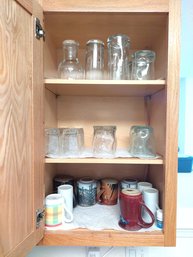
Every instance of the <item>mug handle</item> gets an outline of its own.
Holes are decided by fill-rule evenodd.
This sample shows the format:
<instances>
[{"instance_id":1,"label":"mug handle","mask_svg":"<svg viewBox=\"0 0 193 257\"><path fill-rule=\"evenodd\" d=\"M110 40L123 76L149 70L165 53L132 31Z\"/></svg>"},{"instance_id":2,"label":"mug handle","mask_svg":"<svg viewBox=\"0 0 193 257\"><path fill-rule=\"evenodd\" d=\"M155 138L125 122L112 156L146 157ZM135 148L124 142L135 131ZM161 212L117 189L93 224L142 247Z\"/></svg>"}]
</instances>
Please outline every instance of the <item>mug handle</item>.
<instances>
[{"instance_id":1,"label":"mug handle","mask_svg":"<svg viewBox=\"0 0 193 257\"><path fill-rule=\"evenodd\" d=\"M140 202L141 206L141 215L139 217L139 222L138 224L143 228L147 228L151 227L154 223L155 222L155 218L154 215L148 207L142 202ZM143 220L142 215L142 206L143 206L151 218L153 220L149 223L147 223Z\"/></svg>"},{"instance_id":2,"label":"mug handle","mask_svg":"<svg viewBox=\"0 0 193 257\"><path fill-rule=\"evenodd\" d=\"M64 222L72 222L73 218L73 216L72 212L69 211L65 205L64 203L63 205L64 211L69 214L70 217L68 218L66 218L65 213L63 214L64 220Z\"/></svg>"}]
</instances>

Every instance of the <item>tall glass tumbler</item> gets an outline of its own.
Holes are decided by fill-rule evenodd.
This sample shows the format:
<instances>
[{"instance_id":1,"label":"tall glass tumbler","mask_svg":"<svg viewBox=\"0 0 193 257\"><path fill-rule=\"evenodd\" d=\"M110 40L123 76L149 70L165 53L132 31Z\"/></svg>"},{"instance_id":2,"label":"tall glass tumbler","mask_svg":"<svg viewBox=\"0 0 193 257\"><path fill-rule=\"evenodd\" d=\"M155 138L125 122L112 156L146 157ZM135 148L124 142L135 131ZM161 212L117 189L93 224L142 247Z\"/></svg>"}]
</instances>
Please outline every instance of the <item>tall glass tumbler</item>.
<instances>
[{"instance_id":1,"label":"tall glass tumbler","mask_svg":"<svg viewBox=\"0 0 193 257\"><path fill-rule=\"evenodd\" d=\"M155 52L154 52L150 50L139 50L141 51L136 51L132 56L132 79L135 80L150 80L154 79L154 63L156 56Z\"/></svg>"},{"instance_id":2,"label":"tall glass tumbler","mask_svg":"<svg viewBox=\"0 0 193 257\"><path fill-rule=\"evenodd\" d=\"M86 68L85 66L86 79L96 80L105 78L104 77L104 44L101 40L93 39L91 40L89 40L86 45L86 62L85 60Z\"/></svg>"},{"instance_id":3,"label":"tall glass tumbler","mask_svg":"<svg viewBox=\"0 0 193 257\"><path fill-rule=\"evenodd\" d=\"M116 80L125 80L130 79L129 59L130 40L128 36L123 34L118 34L110 36L107 40L108 54L108 75L109 79Z\"/></svg>"}]
</instances>

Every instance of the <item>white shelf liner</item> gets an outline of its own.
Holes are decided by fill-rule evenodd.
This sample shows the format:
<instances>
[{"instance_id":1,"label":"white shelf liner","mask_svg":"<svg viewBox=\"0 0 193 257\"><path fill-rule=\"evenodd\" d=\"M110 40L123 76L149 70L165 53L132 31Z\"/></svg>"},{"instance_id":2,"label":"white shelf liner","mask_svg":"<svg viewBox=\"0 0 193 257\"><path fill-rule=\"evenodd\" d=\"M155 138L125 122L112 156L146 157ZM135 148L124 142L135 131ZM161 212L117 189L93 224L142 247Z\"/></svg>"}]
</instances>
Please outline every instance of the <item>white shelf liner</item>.
<instances>
[{"instance_id":1,"label":"white shelf liner","mask_svg":"<svg viewBox=\"0 0 193 257\"><path fill-rule=\"evenodd\" d=\"M110 230L127 231L123 229L118 225L120 214L120 209L119 204L111 206L96 204L94 206L88 207L84 207L78 206L74 208L74 214L73 212L74 217L73 221L70 223L65 223L59 226L51 228L52 227L45 227L47 231L48 230L70 230L74 229L83 228L94 231L108 230L109 229ZM156 227L155 223L153 226L147 229L142 229L138 231L140 232L151 231L160 231L160 229ZM128 231L131 232L133 231Z\"/></svg>"}]
</instances>

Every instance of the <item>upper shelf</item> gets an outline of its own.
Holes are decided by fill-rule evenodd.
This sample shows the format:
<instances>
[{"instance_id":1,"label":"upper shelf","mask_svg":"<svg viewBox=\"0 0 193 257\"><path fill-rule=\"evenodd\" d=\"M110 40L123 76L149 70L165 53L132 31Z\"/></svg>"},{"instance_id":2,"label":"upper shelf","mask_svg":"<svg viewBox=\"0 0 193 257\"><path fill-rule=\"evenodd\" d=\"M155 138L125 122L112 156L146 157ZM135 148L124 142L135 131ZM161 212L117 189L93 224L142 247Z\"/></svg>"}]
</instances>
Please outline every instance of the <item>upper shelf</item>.
<instances>
[{"instance_id":1,"label":"upper shelf","mask_svg":"<svg viewBox=\"0 0 193 257\"><path fill-rule=\"evenodd\" d=\"M67 95L90 96L145 96L152 95L164 88L166 83L165 80L148 80L144 81L130 80L123 80L119 81L113 80L74 80L52 79L44 79L45 87L55 94L58 95Z\"/></svg>"}]
</instances>

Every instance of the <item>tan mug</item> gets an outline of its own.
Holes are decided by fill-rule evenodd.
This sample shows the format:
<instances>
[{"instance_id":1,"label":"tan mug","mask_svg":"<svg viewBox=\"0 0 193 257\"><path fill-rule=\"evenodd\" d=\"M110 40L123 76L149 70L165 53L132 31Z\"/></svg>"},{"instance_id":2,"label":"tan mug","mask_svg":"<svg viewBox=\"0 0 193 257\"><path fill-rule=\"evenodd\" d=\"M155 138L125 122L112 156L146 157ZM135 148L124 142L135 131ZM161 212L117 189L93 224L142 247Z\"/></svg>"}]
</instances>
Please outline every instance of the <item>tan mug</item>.
<instances>
[{"instance_id":1,"label":"tan mug","mask_svg":"<svg viewBox=\"0 0 193 257\"><path fill-rule=\"evenodd\" d=\"M101 179L100 184L100 190L97 195L97 199L98 203L106 205L113 205L117 204L118 196L118 181L116 179L110 178L103 178L105 179Z\"/></svg>"}]
</instances>

